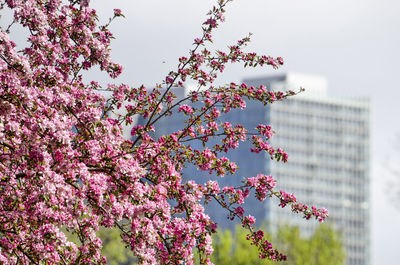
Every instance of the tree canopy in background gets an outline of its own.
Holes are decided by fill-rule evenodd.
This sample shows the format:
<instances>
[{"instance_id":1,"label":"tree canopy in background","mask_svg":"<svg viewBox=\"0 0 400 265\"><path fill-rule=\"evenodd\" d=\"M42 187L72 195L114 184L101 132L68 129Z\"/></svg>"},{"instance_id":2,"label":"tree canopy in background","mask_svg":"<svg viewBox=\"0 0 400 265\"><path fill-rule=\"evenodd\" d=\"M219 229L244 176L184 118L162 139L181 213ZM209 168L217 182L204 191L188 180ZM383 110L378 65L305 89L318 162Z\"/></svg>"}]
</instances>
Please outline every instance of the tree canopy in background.
<instances>
[{"instance_id":1,"label":"tree canopy in background","mask_svg":"<svg viewBox=\"0 0 400 265\"><path fill-rule=\"evenodd\" d=\"M103 243L103 246L101 251L103 255L107 258L107 264L114 265L128 265L137 264L137 260L134 257L132 253L125 245L121 240L120 232L117 228L111 229L103 229L105 228L99 230L97 234L101 239Z\"/></svg>"},{"instance_id":2,"label":"tree canopy in background","mask_svg":"<svg viewBox=\"0 0 400 265\"><path fill-rule=\"evenodd\" d=\"M278 263L284 265L343 265L345 261L344 247L339 233L329 226L322 224L317 227L311 237L306 237L301 235L299 227L286 225L281 227L273 234L268 234L269 238L275 243L275 247L287 255L287 260ZM259 260L257 248L248 244L247 237L247 231L237 226L236 231L225 230L225 231L220 230L214 235L213 242L214 251L211 258L214 263L218 265L262 265L277 264L275 261Z\"/></svg>"}]
</instances>

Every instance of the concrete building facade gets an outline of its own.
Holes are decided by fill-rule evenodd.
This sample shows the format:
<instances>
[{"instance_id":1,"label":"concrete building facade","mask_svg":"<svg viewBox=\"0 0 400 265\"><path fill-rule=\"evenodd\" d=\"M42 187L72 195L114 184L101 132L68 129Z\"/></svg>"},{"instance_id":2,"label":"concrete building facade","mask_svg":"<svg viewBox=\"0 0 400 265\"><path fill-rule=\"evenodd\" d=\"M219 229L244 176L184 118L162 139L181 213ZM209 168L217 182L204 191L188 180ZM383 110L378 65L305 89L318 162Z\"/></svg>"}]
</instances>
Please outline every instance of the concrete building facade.
<instances>
[{"instance_id":1,"label":"concrete building facade","mask_svg":"<svg viewBox=\"0 0 400 265\"><path fill-rule=\"evenodd\" d=\"M365 99L355 99L331 97L327 95L327 81L323 78L289 73L284 75L266 78L244 80L246 84L254 86L265 85L272 90L297 90L302 86L306 88L305 92L301 94L271 105L267 111L270 123L276 134L271 141L271 145L283 148L289 155L289 161L285 164L272 162L266 159L264 167L265 172L277 178L278 188L295 194L299 201L319 207L326 207L329 211L329 217L327 222L332 223L336 229L342 233L343 242L345 246L348 265L370 265L370 212L369 137L369 101ZM268 213L265 217L271 229L275 229L279 224L288 223L299 225L303 234L310 235L318 223L303 220L286 209L271 206L266 206ZM272 200L266 204L274 204Z\"/></svg>"}]
</instances>

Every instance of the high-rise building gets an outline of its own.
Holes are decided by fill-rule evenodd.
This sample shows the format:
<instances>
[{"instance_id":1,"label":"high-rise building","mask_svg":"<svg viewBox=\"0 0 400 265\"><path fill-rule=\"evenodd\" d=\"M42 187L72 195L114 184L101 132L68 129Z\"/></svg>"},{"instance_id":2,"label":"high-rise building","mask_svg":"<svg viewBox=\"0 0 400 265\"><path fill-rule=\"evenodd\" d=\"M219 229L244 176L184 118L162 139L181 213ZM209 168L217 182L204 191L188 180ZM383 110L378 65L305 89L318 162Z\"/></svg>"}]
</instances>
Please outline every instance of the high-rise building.
<instances>
[{"instance_id":1,"label":"high-rise building","mask_svg":"<svg viewBox=\"0 0 400 265\"><path fill-rule=\"evenodd\" d=\"M270 160L269 155L250 153L251 143L243 143L227 157L236 162L240 168L235 175L218 179L220 186L240 184L243 176L251 177L261 173L274 176L277 181L277 188L294 194L300 202L329 209L329 221L342 235L347 257L347 265L370 265L370 252L369 179L369 101L365 99L352 99L331 97L327 95L327 83L325 78L289 73L271 77L243 80L249 86L258 86L263 85L272 90L299 90L301 86L307 88L305 92L267 106L249 101L245 110L234 110L224 117L234 125L240 124L249 129L253 129L261 123L271 125L276 134L272 137L270 144L275 147L282 147L289 155L289 160L286 164ZM255 216L260 224L263 220L273 231L280 224L290 224L299 225L303 235L311 235L318 222L304 220L301 216L291 213L289 208L282 209L277 206L279 202L269 199L260 204L253 196L246 203L247 214ZM183 127L183 115L174 115L158 123L156 132L160 135L171 132ZM207 206L206 210L219 227L232 228L233 224L215 203ZM182 175L188 179L194 179L201 184L210 178L206 172L200 172L189 166Z\"/></svg>"},{"instance_id":2,"label":"high-rise building","mask_svg":"<svg viewBox=\"0 0 400 265\"><path fill-rule=\"evenodd\" d=\"M309 204L327 208L329 212L328 222L332 223L337 230L341 232L346 252L348 265L368 265L370 261L370 217L369 204L370 196L369 185L370 181L369 172L369 101L365 99L350 99L330 97L326 93L327 81L323 78L289 73L284 75L267 78L251 79L243 81L248 85L255 86L264 85L273 90L298 90L301 86L307 88L304 93L271 105L268 110L256 117L252 115L247 118L261 119L267 117L276 134L271 140L271 145L283 148L289 155L289 161L285 164L272 162L268 159L263 163L265 172L277 178L277 187L296 195L299 201ZM268 212L266 218L272 229L282 223L289 223L299 225L304 234L311 234L317 223L303 220L286 209L275 207L267 206ZM270 200L267 204L275 203Z\"/></svg>"}]
</instances>

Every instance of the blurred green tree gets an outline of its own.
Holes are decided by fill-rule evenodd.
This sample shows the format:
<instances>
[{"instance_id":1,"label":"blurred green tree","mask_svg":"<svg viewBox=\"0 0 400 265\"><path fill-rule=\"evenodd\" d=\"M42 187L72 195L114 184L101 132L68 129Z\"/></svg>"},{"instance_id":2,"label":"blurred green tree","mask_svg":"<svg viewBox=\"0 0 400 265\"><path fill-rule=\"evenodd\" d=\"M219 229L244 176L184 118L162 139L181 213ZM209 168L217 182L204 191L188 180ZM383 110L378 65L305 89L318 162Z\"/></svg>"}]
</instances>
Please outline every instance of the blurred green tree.
<instances>
[{"instance_id":1,"label":"blurred green tree","mask_svg":"<svg viewBox=\"0 0 400 265\"><path fill-rule=\"evenodd\" d=\"M117 228L109 229L103 227L97 232L97 236L103 241L103 246L101 251L103 255L107 258L107 264L112 265L137 265L136 258L135 258L130 250L126 248L124 244L121 239L120 232ZM71 233L67 230L63 228L62 230L66 235L69 241L71 241L80 246L80 242L76 235Z\"/></svg>"},{"instance_id":2,"label":"blurred green tree","mask_svg":"<svg viewBox=\"0 0 400 265\"><path fill-rule=\"evenodd\" d=\"M136 264L136 260L133 255L131 251L129 251L121 241L120 231L117 229L109 229L101 228L97 234L103 242L102 254L107 258L107 264L114 265L132 265Z\"/></svg>"},{"instance_id":3,"label":"blurred green tree","mask_svg":"<svg viewBox=\"0 0 400 265\"><path fill-rule=\"evenodd\" d=\"M334 230L330 225L322 224L317 227L311 237L305 237L301 236L299 227L286 225L279 228L276 233L269 235L270 240L275 243L275 247L287 255L287 261L280 262L281 265L343 265L345 261L345 256L340 234ZM259 260L257 248L249 244L246 238L247 232L238 226L234 234L230 230L220 231L215 235L213 244L214 252L211 259L215 265L264 265L277 264L276 262L268 260Z\"/></svg>"}]
</instances>

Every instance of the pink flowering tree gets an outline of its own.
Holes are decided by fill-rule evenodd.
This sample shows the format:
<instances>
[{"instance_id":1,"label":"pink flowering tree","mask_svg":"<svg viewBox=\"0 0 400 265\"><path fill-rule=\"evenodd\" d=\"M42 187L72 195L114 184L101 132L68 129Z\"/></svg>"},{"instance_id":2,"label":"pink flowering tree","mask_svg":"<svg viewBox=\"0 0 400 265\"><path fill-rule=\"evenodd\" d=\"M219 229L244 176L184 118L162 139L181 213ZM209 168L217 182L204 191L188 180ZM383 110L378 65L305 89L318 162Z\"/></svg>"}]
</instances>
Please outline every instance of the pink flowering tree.
<instances>
[{"instance_id":1,"label":"pink flowering tree","mask_svg":"<svg viewBox=\"0 0 400 265\"><path fill-rule=\"evenodd\" d=\"M202 26L203 34L195 39L190 53L180 58L176 69L170 72L161 85L151 88L111 84L103 88L95 81L86 84L81 76L95 65L115 79L121 73L122 67L110 59L110 42L112 35L107 25L99 25L95 9L89 8L89 0L2 0L0 6L13 16L12 23L0 29L0 264L105 264L106 260L101 254L102 243L95 233L100 227L120 229L122 241L137 255L139 264L192 264L196 260L203 264L211 264L208 257L212 254L211 234L215 232L216 225L205 212L201 200L216 200L231 218L239 221L248 231L248 241L258 247L261 258L280 260L285 259L255 227L255 219L240 206L253 190L260 202L269 197L278 197L281 207L288 207L308 219L314 217L321 221L327 216L326 210L306 206L284 191L274 191L275 181L271 175L248 176L239 187L219 187L217 180L208 182L204 185L182 180L181 171L186 164L192 164L217 176L234 173L237 165L222 155L238 146L241 141L251 141L254 146L249 152L267 152L273 160L286 162L288 154L267 144L273 133L271 127L261 124L255 129L220 121L220 117L233 109L246 107L245 100L271 104L295 93L270 92L264 87L250 87L244 84L213 85L219 72L223 72L226 64L237 63L249 67L278 67L283 64L283 59L242 51L250 39L245 37L225 50L210 51L213 30L224 20L225 5L231 0L220 0L208 14ZM173 115L186 115L187 121L179 131L153 140L149 133L155 128L158 121L171 114L175 110L182 112ZM177 99L171 88L182 88L188 79L196 81L199 87L182 99ZM17 28L27 31L26 42L17 46L10 38L10 32ZM131 141L122 136L122 126L133 126ZM205 144L203 149L193 149L189 144L195 141ZM134 125L134 120L139 116L146 120L143 126ZM72 243L64 231L75 235L80 243ZM110 91L112 95L107 99L100 94L100 90ZM123 16L117 8L112 19ZM210 145L210 138L218 139L219 143Z\"/></svg>"}]
</instances>

